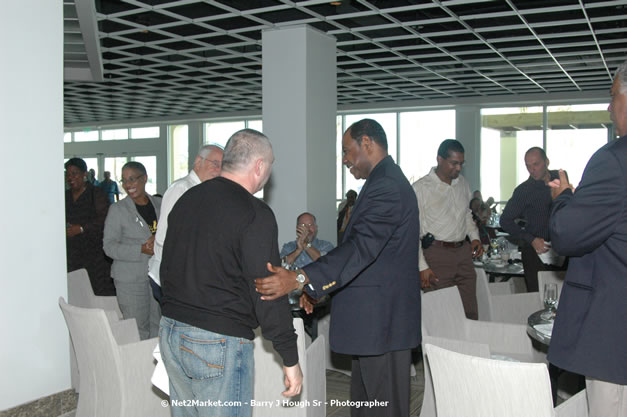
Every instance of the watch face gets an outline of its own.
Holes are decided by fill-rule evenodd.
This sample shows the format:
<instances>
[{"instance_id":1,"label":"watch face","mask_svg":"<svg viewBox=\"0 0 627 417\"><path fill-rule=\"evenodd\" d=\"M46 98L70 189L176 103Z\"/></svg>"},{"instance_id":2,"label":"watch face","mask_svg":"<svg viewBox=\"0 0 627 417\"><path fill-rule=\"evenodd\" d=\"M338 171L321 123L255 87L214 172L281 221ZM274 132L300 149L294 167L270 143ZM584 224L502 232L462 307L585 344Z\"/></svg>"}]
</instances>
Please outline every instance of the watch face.
<instances>
[{"instance_id":1,"label":"watch face","mask_svg":"<svg viewBox=\"0 0 627 417\"><path fill-rule=\"evenodd\" d=\"M296 280L300 283L304 283L305 281L305 276L302 274L298 274L296 278Z\"/></svg>"}]
</instances>

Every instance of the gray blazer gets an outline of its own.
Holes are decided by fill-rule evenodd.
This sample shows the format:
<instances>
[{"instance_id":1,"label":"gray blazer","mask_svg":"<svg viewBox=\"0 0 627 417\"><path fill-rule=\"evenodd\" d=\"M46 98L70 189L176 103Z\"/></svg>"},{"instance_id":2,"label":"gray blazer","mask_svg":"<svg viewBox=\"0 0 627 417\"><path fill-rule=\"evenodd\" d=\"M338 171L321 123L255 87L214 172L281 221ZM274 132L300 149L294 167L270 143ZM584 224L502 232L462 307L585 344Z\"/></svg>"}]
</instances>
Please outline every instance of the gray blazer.
<instances>
[{"instance_id":1,"label":"gray blazer","mask_svg":"<svg viewBox=\"0 0 627 417\"><path fill-rule=\"evenodd\" d=\"M148 262L151 256L141 252L141 246L152 236L146 221L139 215L134 202L129 196L122 200L110 206L107 217L105 221L103 243L105 253L114 260L111 269L111 276L116 280L123 282L142 282L148 278ZM156 212L157 220L160 214L161 198L147 194Z\"/></svg>"}]
</instances>

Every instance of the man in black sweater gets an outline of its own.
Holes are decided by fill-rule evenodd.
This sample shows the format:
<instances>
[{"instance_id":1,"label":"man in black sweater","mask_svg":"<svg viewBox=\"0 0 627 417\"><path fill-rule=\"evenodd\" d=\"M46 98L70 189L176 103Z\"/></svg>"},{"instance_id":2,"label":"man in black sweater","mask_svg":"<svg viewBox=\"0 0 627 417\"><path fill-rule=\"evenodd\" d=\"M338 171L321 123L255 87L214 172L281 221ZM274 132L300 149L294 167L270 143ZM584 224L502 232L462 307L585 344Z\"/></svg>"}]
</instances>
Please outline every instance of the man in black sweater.
<instances>
[{"instance_id":1,"label":"man in black sweater","mask_svg":"<svg viewBox=\"0 0 627 417\"><path fill-rule=\"evenodd\" d=\"M553 269L544 264L539 255L548 252L550 248L549 220L552 202L549 182L558 178L558 171L548 169L549 160L544 150L538 147L531 147L525 154L525 163L530 175L529 179L519 185L514 191L512 197L507 204L500 219L500 226L514 238L520 241L521 253L525 274L525 279L528 292L538 292L538 271ZM516 219L522 219L527 223L522 227L516 223Z\"/></svg>"},{"instance_id":2,"label":"man in black sweater","mask_svg":"<svg viewBox=\"0 0 627 417\"><path fill-rule=\"evenodd\" d=\"M269 339L283 360L287 387L283 394L288 397L300 394L302 375L299 365L295 333L286 296L271 302L262 302L255 290L254 278L263 274L268 258L275 265L280 265L277 224L272 210L262 201L253 196L269 179L274 158L270 141L261 133L248 128L235 133L229 140L224 150L221 176L191 188L176 203L168 218L169 225L164 245L160 272L163 292L160 343L161 354L170 380L170 393L173 416L214 416L235 415L225 401L235 402L241 416L251 415L250 401L253 394L253 330L260 325L265 338ZM197 401L208 401L207 406L198 406Z\"/></svg>"}]
</instances>

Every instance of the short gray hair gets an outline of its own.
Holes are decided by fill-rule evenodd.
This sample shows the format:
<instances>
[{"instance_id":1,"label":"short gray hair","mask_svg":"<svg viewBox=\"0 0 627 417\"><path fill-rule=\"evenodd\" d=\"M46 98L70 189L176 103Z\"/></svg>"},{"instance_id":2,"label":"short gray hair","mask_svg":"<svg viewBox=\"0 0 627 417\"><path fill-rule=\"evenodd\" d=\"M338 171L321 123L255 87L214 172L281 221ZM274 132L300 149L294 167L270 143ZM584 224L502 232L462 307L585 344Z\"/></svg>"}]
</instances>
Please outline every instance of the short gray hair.
<instances>
[{"instance_id":1,"label":"short gray hair","mask_svg":"<svg viewBox=\"0 0 627 417\"><path fill-rule=\"evenodd\" d=\"M223 171L232 172L240 172L249 167L252 162L257 158L261 158L267 161L272 159L272 146L268 138L262 133L253 129L243 129L234 133L229 139L225 147L223 156L222 167Z\"/></svg>"},{"instance_id":2,"label":"short gray hair","mask_svg":"<svg viewBox=\"0 0 627 417\"><path fill-rule=\"evenodd\" d=\"M627 89L627 61L624 62L618 67L615 73L614 79L618 79L620 84L620 85L619 89L621 93L624 93Z\"/></svg>"},{"instance_id":3,"label":"short gray hair","mask_svg":"<svg viewBox=\"0 0 627 417\"><path fill-rule=\"evenodd\" d=\"M221 146L214 144L209 144L211 145L206 145L200 148L197 154L198 157L205 158L214 150L221 150L222 152L223 148Z\"/></svg>"}]
</instances>

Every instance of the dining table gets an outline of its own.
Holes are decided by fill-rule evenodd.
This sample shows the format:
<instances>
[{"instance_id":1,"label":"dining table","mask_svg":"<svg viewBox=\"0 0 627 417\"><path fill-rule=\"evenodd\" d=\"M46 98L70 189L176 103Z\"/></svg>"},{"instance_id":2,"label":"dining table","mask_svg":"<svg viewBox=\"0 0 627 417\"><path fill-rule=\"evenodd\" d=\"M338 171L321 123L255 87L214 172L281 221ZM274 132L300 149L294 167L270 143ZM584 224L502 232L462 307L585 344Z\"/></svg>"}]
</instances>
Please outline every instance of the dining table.
<instances>
[{"instance_id":1,"label":"dining table","mask_svg":"<svg viewBox=\"0 0 627 417\"><path fill-rule=\"evenodd\" d=\"M501 259L497 259L488 258L480 261L476 260L472 262L476 267L483 268L490 282L495 282L497 277L501 277L501 281L506 281L513 277L524 277L524 268L520 260L512 260L504 261Z\"/></svg>"},{"instance_id":2,"label":"dining table","mask_svg":"<svg viewBox=\"0 0 627 417\"><path fill-rule=\"evenodd\" d=\"M549 347L550 343L554 320L554 314L550 315L544 314L548 311L544 309L533 313L528 317L527 326L527 333L530 337L544 345Z\"/></svg>"}]
</instances>

